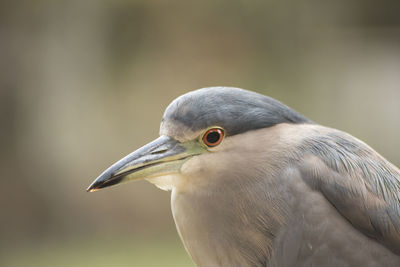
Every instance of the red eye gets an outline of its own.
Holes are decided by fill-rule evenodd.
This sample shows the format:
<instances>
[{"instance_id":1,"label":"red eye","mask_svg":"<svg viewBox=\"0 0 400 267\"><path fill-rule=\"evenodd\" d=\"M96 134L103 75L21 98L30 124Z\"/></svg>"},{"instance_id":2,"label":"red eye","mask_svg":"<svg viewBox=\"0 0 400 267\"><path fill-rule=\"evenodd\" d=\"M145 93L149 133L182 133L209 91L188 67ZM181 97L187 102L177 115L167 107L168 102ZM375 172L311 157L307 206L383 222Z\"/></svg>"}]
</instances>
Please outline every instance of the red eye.
<instances>
[{"instance_id":1,"label":"red eye","mask_svg":"<svg viewBox=\"0 0 400 267\"><path fill-rule=\"evenodd\" d=\"M223 139L224 137L224 132L222 129L218 128L213 128L208 130L207 130L205 134L203 135L202 139L204 143L205 144L209 147L213 147L219 145Z\"/></svg>"}]
</instances>

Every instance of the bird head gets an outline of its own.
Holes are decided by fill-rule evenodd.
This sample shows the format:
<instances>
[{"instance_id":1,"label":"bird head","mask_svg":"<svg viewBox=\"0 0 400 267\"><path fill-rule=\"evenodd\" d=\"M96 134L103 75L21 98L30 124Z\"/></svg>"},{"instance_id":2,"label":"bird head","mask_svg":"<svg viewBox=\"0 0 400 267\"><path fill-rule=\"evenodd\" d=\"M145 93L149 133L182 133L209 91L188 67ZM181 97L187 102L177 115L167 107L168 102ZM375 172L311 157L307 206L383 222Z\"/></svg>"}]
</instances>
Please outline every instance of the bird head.
<instances>
[{"instance_id":1,"label":"bird head","mask_svg":"<svg viewBox=\"0 0 400 267\"><path fill-rule=\"evenodd\" d=\"M251 153L257 152L257 143L253 136L245 134L261 128L267 128L282 123L304 123L310 121L298 113L276 100L253 92L237 88L223 87L209 87L190 92L175 99L167 108L162 119L160 129L160 137L135 151L118 161L106 170L89 186L88 191L92 191L129 181L146 179L163 189L167 190L188 187L188 180L200 177L214 177L218 173L223 174L223 170L237 163L242 163L246 161L246 147L252 146L247 150ZM197 183L203 182L197 179Z\"/></svg>"}]
</instances>

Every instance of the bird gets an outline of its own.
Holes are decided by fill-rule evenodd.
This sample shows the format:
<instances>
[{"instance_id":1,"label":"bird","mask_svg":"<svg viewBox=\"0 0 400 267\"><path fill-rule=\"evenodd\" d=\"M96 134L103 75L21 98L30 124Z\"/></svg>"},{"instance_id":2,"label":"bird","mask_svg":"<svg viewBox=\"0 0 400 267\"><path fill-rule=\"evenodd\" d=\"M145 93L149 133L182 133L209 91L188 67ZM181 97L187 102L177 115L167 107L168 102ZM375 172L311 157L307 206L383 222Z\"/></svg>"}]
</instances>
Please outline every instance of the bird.
<instances>
[{"instance_id":1,"label":"bird","mask_svg":"<svg viewBox=\"0 0 400 267\"><path fill-rule=\"evenodd\" d=\"M191 91L173 100L166 109L161 121L159 137L123 158L104 171L86 190L92 191L129 181L145 179L162 189L171 191L171 209L178 233L186 250L196 265L202 267L229 266L233 267L262 266L274 267L365 266L400 266L400 170L364 142L342 131L320 125L275 99L255 92L233 87L209 87Z\"/></svg>"}]
</instances>

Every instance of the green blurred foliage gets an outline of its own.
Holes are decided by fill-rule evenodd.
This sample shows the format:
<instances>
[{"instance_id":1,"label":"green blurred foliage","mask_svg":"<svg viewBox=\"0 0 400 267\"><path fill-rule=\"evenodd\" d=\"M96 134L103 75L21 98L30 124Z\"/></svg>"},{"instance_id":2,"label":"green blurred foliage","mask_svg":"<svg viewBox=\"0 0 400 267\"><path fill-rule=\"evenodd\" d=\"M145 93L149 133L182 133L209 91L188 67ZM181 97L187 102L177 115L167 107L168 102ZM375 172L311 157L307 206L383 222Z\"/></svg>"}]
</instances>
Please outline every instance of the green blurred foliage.
<instances>
[{"instance_id":1,"label":"green blurred foliage","mask_svg":"<svg viewBox=\"0 0 400 267\"><path fill-rule=\"evenodd\" d=\"M160 191L144 181L120 186L91 194L84 190L98 174L112 163L157 136L160 118L166 106L178 95L197 88L216 85L237 86L267 94L284 102L319 123L347 131L370 144L395 164L400 164L398 133L400 129L400 5L398 1L271 1L130 1L124 0L76 1L0 1L0 117L2 128L0 132L2 185L0 189L0 266L110 266L190 266L190 261L178 239L170 210L169 193ZM175 236L169 242L159 236Z\"/></svg>"},{"instance_id":2,"label":"green blurred foliage","mask_svg":"<svg viewBox=\"0 0 400 267\"><path fill-rule=\"evenodd\" d=\"M38 246L31 247L27 248L21 247L10 255L3 256L2 266L14 267L29 266L54 267L83 266L109 267L110 266L139 266L156 267L160 266L171 267L186 267L195 266L191 261L188 255L183 253L183 249L176 240L162 238L128 239L115 236L107 239L103 237L95 239L85 240L76 239L61 243L47 242Z\"/></svg>"}]
</instances>

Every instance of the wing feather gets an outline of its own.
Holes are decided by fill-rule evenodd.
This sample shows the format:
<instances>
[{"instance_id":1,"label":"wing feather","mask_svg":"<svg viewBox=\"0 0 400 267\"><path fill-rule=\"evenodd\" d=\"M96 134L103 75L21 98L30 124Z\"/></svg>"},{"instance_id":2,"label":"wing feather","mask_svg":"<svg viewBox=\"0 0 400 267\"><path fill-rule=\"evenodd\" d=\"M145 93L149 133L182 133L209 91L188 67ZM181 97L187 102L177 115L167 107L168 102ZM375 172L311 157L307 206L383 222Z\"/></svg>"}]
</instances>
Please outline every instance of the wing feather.
<instances>
[{"instance_id":1,"label":"wing feather","mask_svg":"<svg viewBox=\"0 0 400 267\"><path fill-rule=\"evenodd\" d=\"M378 241L400 256L400 173L399 169L386 160L366 144L343 132L332 130L329 134L317 135L303 140L300 150L302 157L300 168L303 177L309 185L320 191L341 214L356 228L368 236Z\"/></svg>"}]
</instances>

